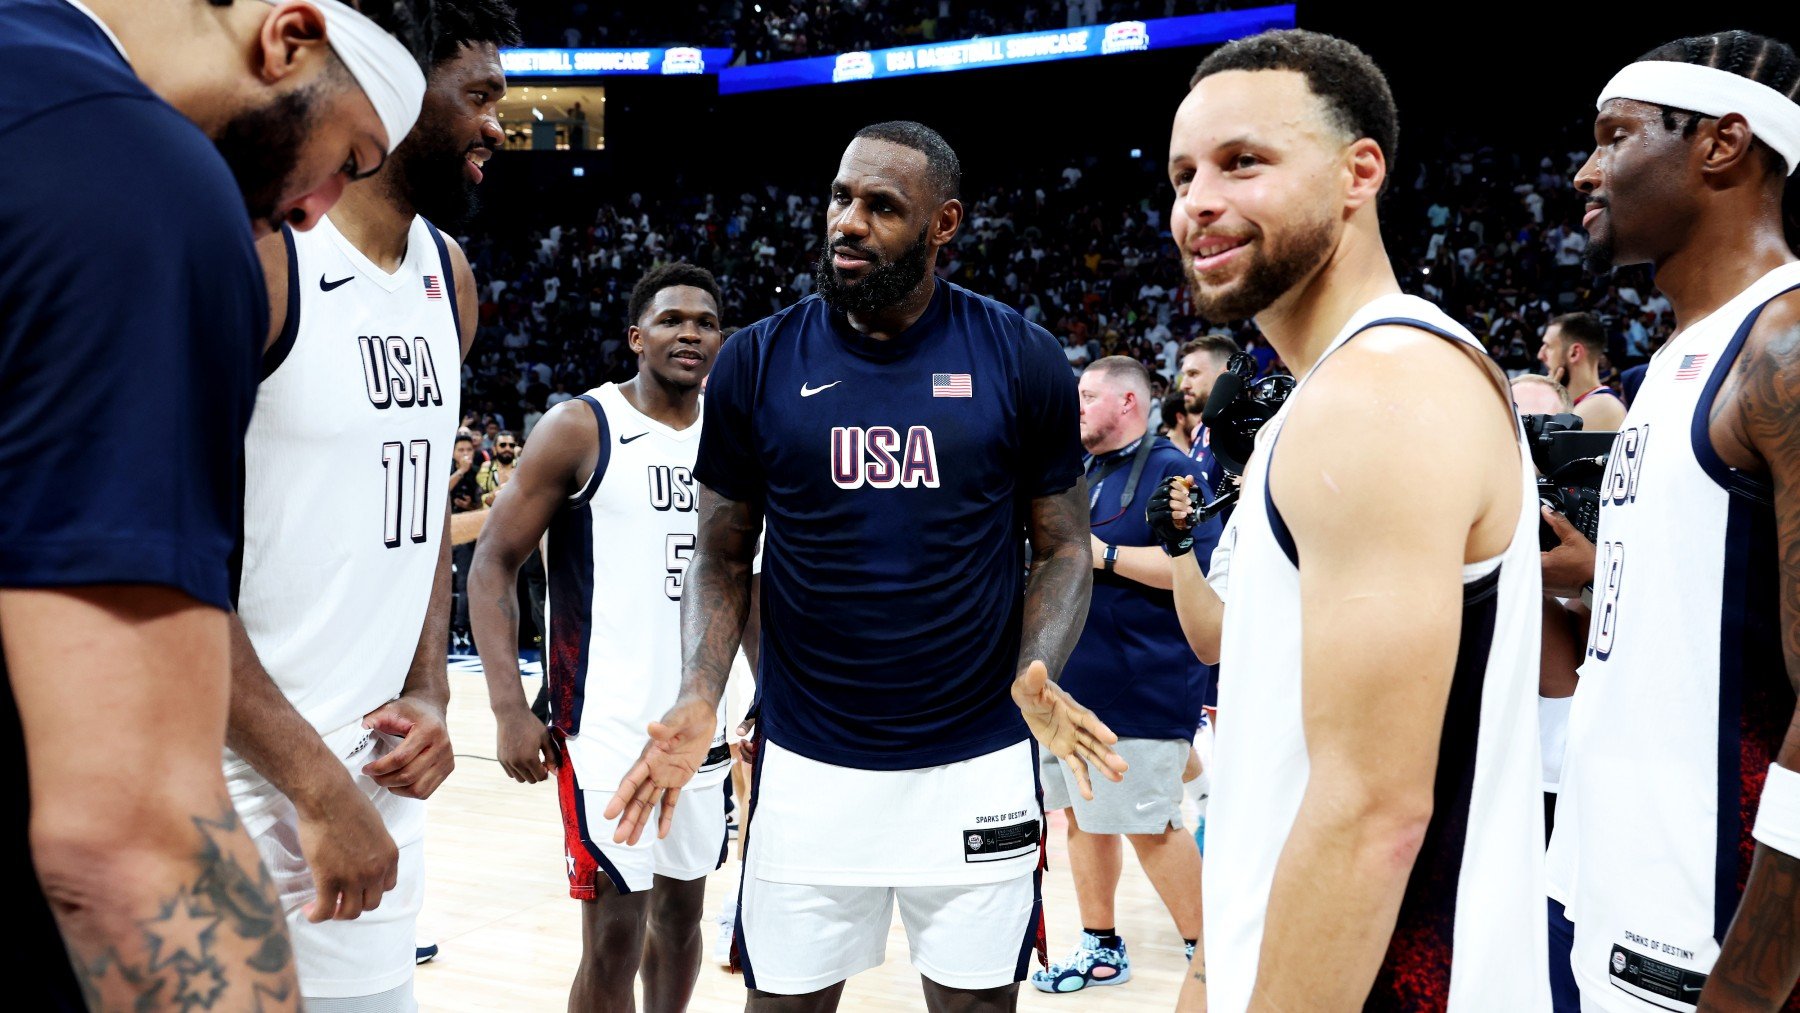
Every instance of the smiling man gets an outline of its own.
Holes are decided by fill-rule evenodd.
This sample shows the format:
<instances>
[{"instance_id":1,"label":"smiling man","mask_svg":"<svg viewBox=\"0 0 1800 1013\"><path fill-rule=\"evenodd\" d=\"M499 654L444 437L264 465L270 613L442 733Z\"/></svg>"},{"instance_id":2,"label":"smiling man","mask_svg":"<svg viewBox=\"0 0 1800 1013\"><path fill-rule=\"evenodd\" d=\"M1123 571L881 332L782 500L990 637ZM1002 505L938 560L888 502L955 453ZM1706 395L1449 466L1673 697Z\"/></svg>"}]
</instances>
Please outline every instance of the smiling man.
<instances>
[{"instance_id":1,"label":"smiling man","mask_svg":"<svg viewBox=\"0 0 1800 1013\"><path fill-rule=\"evenodd\" d=\"M897 900L930 1010L1010 1010L1042 935L1038 895L1042 829L1036 778L1037 742L1072 764L1085 796L1090 764L1116 780L1125 765L1109 747L1117 738L1053 683L1082 629L1092 577L1075 384L1055 339L1011 309L936 278L931 268L961 226L960 162L941 135L904 120L863 128L845 151L831 185L815 294L733 336L709 382L708 420L696 466L701 520L684 606L682 696L650 730L652 739L606 809L623 840L686 815L685 785L708 756L724 686L746 622L757 533L767 524L761 583L758 745L736 946L754 1010L834 1010L848 976L881 964ZM1033 549L1026 583L1025 533Z\"/></svg>"},{"instance_id":2,"label":"smiling man","mask_svg":"<svg viewBox=\"0 0 1800 1013\"><path fill-rule=\"evenodd\" d=\"M308 1008L331 1009L334 999L371 1013L413 1009L414 923L423 898L423 804L454 766L445 720L450 576L443 474L453 454L461 363L476 327L474 278L459 248L427 219L456 226L471 213L481 160L502 142L494 108L505 86L497 48L518 41L513 11L498 0L438 0L430 74L418 124L372 179L349 186L339 204L308 233L283 229L260 244L272 312L255 412L245 442L243 543L233 628L233 689L224 769L235 802L281 892ZM298 507L296 500L329 489L331 495Z\"/></svg>"},{"instance_id":3,"label":"smiling man","mask_svg":"<svg viewBox=\"0 0 1800 1013\"><path fill-rule=\"evenodd\" d=\"M1529 891L1542 883L1542 808L1536 722L1540 584L1532 469L1504 379L1469 332L1427 301L1401 293L1381 239L1376 207L1398 142L1397 114L1383 73L1349 42L1309 31L1276 31L1226 44L1203 61L1172 128L1170 173L1177 195L1171 224L1203 319L1253 319L1299 380L1296 389L1265 428L1243 474L1243 506L1234 514L1229 603L1224 612L1216 760L1204 875L1204 952L1195 956L1183 1007L1215 1010L1540 1010L1549 1003L1548 975L1528 962L1546 949L1543 909ZM1433 474L1429 494L1394 497L1394 471Z\"/></svg>"},{"instance_id":4,"label":"smiling man","mask_svg":"<svg viewBox=\"0 0 1800 1013\"><path fill-rule=\"evenodd\" d=\"M645 1006L652 1013L681 1013L692 996L703 952L699 926L706 878L725 858L724 786L731 762L716 710L692 798L665 838L618 843L602 810L645 744L645 727L668 710L677 697L681 672L679 620L686 570L696 542L697 502L693 471L702 431L702 385L721 345L720 292L710 272L682 262L651 270L630 293L628 338L640 364L637 376L622 384L609 383L551 409L534 430L531 448L495 503L478 545L470 579L471 616L498 728L498 756L509 777L534 784L553 768L558 779L571 896L582 902L583 952L568 1004L571 1011L632 1009L634 984L642 971ZM517 573L547 532L550 613L548 673L553 725L537 720L523 696L518 663Z\"/></svg>"}]
</instances>

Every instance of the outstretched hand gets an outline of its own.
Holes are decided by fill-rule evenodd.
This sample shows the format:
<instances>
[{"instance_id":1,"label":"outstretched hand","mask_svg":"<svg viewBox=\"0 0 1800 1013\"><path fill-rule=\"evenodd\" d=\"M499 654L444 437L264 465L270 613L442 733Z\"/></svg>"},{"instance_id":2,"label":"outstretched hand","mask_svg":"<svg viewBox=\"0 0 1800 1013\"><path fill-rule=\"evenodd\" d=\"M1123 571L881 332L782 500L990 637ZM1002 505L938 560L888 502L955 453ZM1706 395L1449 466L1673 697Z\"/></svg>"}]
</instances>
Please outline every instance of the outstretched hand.
<instances>
[{"instance_id":1,"label":"outstretched hand","mask_svg":"<svg viewBox=\"0 0 1800 1013\"><path fill-rule=\"evenodd\" d=\"M680 793L704 761L717 731L716 706L695 697L681 700L659 721L648 725L649 740L637 762L626 775L604 811L605 819L618 821L613 842L637 844L651 816L660 805L659 839L668 835Z\"/></svg>"},{"instance_id":2,"label":"outstretched hand","mask_svg":"<svg viewBox=\"0 0 1800 1013\"><path fill-rule=\"evenodd\" d=\"M1084 800L1093 800L1091 770L1096 770L1110 781L1119 782L1128 768L1126 761L1111 748L1119 739L1104 723L1048 678L1047 668L1042 661L1034 661L1014 680L1012 695L1034 736L1072 770Z\"/></svg>"}]
</instances>

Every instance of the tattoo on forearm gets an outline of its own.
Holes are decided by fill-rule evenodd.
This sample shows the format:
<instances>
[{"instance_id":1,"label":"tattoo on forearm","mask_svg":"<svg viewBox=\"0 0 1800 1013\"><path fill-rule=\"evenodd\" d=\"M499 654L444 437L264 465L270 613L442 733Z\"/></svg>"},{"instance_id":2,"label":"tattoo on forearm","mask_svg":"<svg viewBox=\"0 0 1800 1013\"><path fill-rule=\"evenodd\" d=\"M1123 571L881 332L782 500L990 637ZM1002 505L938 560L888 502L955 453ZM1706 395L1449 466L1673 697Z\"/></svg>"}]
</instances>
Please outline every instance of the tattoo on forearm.
<instances>
[{"instance_id":1,"label":"tattoo on forearm","mask_svg":"<svg viewBox=\"0 0 1800 1013\"><path fill-rule=\"evenodd\" d=\"M1052 679L1056 681L1083 628L1089 606L1092 583L1092 563L1086 482L1078 482L1075 487L1060 495L1033 500L1031 511L1033 558L1024 607L1020 667L1034 660L1043 660Z\"/></svg>"},{"instance_id":2,"label":"tattoo on forearm","mask_svg":"<svg viewBox=\"0 0 1800 1013\"><path fill-rule=\"evenodd\" d=\"M1714 417L1727 403L1738 410L1744 436L1767 464L1773 482L1778 541L1778 575L1782 643L1790 682L1800 688L1800 328L1792 328L1745 352L1725 396L1718 399ZM1748 1008L1775 1008L1788 997L1800 972L1800 859L1758 844L1743 897L1708 982L1705 1007L1720 1000ZM1795 710L1776 758L1787 769L1800 769L1800 711Z\"/></svg>"},{"instance_id":3,"label":"tattoo on forearm","mask_svg":"<svg viewBox=\"0 0 1800 1013\"><path fill-rule=\"evenodd\" d=\"M682 600L683 678L681 694L716 701L722 694L740 643L748 612L750 573L748 561L760 529L760 517L751 505L727 500L703 488L701 498L700 542L687 574Z\"/></svg>"},{"instance_id":4,"label":"tattoo on forearm","mask_svg":"<svg viewBox=\"0 0 1800 1013\"><path fill-rule=\"evenodd\" d=\"M517 622L517 608L516 597L509 588L497 597L496 606L507 620Z\"/></svg>"},{"instance_id":5,"label":"tattoo on forearm","mask_svg":"<svg viewBox=\"0 0 1800 1013\"><path fill-rule=\"evenodd\" d=\"M219 819L192 818L202 842L192 861L198 875L177 892L159 900L156 914L139 921L127 955L113 945L100 953L71 951L72 962L90 1010L193 1009L282 1009L295 1007L292 950L270 876L247 845L235 809L224 799Z\"/></svg>"}]
</instances>

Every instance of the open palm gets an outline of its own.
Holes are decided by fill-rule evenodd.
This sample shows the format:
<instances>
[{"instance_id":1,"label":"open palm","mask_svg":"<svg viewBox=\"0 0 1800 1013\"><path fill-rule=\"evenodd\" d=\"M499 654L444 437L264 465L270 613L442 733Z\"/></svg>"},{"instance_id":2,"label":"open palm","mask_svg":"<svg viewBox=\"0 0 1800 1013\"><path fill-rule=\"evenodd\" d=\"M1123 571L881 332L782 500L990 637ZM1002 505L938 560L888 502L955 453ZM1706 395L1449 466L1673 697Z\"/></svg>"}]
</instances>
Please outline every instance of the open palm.
<instances>
[{"instance_id":1,"label":"open palm","mask_svg":"<svg viewBox=\"0 0 1800 1013\"><path fill-rule=\"evenodd\" d=\"M1110 781L1119 782L1128 768L1126 761L1111 748L1119 739L1101 720L1048 678L1047 667L1040 661L1033 661L1013 683L1012 694L1033 734L1045 748L1069 766L1084 799L1092 800L1091 770L1097 770Z\"/></svg>"}]
</instances>

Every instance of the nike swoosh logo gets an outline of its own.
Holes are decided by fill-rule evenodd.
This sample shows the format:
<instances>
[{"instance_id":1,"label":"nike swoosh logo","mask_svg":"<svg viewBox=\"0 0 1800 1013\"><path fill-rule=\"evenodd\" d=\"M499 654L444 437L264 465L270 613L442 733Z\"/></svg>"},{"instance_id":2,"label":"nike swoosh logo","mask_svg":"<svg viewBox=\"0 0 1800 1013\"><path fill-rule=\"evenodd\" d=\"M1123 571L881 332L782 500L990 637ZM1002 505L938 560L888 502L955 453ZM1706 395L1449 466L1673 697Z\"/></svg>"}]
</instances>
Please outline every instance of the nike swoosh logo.
<instances>
[{"instance_id":1,"label":"nike swoosh logo","mask_svg":"<svg viewBox=\"0 0 1800 1013\"><path fill-rule=\"evenodd\" d=\"M648 431L628 437L620 437L620 444L627 444L648 435Z\"/></svg>"},{"instance_id":2,"label":"nike swoosh logo","mask_svg":"<svg viewBox=\"0 0 1800 1013\"><path fill-rule=\"evenodd\" d=\"M810 387L803 383L801 394L803 398L812 396L823 391L835 386L844 381L835 381L832 383L815 388Z\"/></svg>"},{"instance_id":3,"label":"nike swoosh logo","mask_svg":"<svg viewBox=\"0 0 1800 1013\"><path fill-rule=\"evenodd\" d=\"M1161 803L1157 801L1149 801L1151 802L1142 803L1135 806L1136 811L1144 811Z\"/></svg>"},{"instance_id":4,"label":"nike swoosh logo","mask_svg":"<svg viewBox=\"0 0 1800 1013\"><path fill-rule=\"evenodd\" d=\"M322 291L329 292L355 279L353 275L340 280L328 282L322 273L320 281L320 287Z\"/></svg>"}]
</instances>

